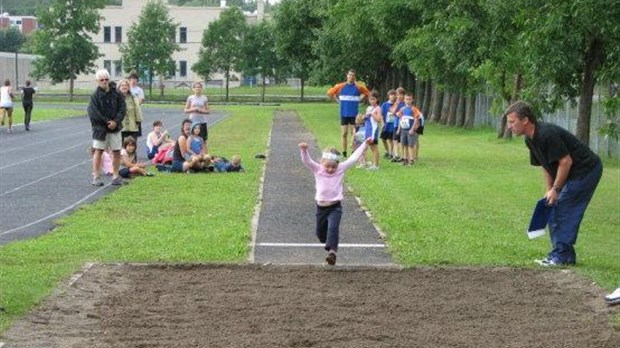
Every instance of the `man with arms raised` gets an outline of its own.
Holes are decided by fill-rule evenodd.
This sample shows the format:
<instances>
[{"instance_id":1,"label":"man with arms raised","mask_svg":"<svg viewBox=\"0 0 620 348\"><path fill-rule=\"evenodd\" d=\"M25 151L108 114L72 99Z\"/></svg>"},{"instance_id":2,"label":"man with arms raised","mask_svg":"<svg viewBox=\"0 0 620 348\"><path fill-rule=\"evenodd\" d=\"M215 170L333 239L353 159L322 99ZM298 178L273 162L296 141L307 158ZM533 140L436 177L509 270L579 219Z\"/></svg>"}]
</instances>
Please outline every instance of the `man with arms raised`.
<instances>
[{"instance_id":1,"label":"man with arms raised","mask_svg":"<svg viewBox=\"0 0 620 348\"><path fill-rule=\"evenodd\" d=\"M328 90L327 95L340 104L341 127L342 135L342 156L347 157L347 137L350 132L352 139L355 132L355 119L358 113L359 105L360 101L365 97L370 97L370 91L364 86L356 82L356 74L354 70L349 70L347 74L347 80L337 84Z\"/></svg>"}]
</instances>

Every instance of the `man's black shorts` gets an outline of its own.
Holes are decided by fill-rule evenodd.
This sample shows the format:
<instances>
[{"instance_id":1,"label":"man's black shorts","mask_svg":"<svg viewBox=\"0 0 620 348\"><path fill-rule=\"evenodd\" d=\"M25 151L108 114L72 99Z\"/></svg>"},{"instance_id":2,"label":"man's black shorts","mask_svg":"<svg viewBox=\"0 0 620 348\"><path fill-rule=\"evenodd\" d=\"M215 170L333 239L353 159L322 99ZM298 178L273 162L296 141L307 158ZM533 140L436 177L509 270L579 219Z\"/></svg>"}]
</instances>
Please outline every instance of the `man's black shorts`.
<instances>
[{"instance_id":1,"label":"man's black shorts","mask_svg":"<svg viewBox=\"0 0 620 348\"><path fill-rule=\"evenodd\" d=\"M355 121L356 117L354 116L350 117L341 117L341 124L342 126L347 125L355 125Z\"/></svg>"}]
</instances>

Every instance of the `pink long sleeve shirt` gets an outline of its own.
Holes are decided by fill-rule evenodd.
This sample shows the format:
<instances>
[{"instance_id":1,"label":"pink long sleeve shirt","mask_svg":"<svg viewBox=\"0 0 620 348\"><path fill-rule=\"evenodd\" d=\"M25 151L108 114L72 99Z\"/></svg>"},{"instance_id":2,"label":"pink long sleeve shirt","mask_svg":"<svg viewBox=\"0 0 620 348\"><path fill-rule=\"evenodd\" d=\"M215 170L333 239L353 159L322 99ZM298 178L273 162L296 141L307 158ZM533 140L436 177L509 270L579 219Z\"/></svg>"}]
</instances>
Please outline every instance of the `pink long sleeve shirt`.
<instances>
[{"instance_id":1,"label":"pink long sleeve shirt","mask_svg":"<svg viewBox=\"0 0 620 348\"><path fill-rule=\"evenodd\" d=\"M338 165L335 172L332 174L327 173L322 165L311 158L307 150L301 150L301 158L304 164L314 173L316 194L315 199L317 203L342 201L343 197L343 188L344 174L346 170L355 164L367 147L367 143L365 141L348 159Z\"/></svg>"}]
</instances>

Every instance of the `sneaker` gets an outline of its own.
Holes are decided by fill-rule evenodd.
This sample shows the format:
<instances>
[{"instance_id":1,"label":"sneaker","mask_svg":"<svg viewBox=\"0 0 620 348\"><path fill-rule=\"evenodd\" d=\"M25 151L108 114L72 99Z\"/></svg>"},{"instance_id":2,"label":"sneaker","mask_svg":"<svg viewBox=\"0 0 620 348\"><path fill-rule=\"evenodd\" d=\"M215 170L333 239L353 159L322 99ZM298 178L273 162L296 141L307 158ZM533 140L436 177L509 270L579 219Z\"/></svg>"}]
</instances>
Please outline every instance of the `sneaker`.
<instances>
[{"instance_id":1,"label":"sneaker","mask_svg":"<svg viewBox=\"0 0 620 348\"><path fill-rule=\"evenodd\" d=\"M103 186L104 184L101 178L102 177L93 177L92 184L90 185L95 186Z\"/></svg>"},{"instance_id":2,"label":"sneaker","mask_svg":"<svg viewBox=\"0 0 620 348\"><path fill-rule=\"evenodd\" d=\"M380 170L378 169L380 168L374 165L371 165L367 167L367 170L372 171Z\"/></svg>"},{"instance_id":3,"label":"sneaker","mask_svg":"<svg viewBox=\"0 0 620 348\"><path fill-rule=\"evenodd\" d=\"M572 262L563 262L558 259L554 257L548 257L548 258L541 260L535 260L535 262L544 267L559 267L573 265L576 263Z\"/></svg>"},{"instance_id":4,"label":"sneaker","mask_svg":"<svg viewBox=\"0 0 620 348\"><path fill-rule=\"evenodd\" d=\"M401 161L401 158L397 156L395 158L394 156L390 162L392 162L397 163Z\"/></svg>"},{"instance_id":5,"label":"sneaker","mask_svg":"<svg viewBox=\"0 0 620 348\"><path fill-rule=\"evenodd\" d=\"M405 160L402 161L402 165L404 166L408 166L412 164L411 163L410 161L405 159Z\"/></svg>"},{"instance_id":6,"label":"sneaker","mask_svg":"<svg viewBox=\"0 0 620 348\"><path fill-rule=\"evenodd\" d=\"M620 287L619 287L613 292L605 296L605 301L606 303L611 305L614 304L619 304L620 302Z\"/></svg>"},{"instance_id":7,"label":"sneaker","mask_svg":"<svg viewBox=\"0 0 620 348\"><path fill-rule=\"evenodd\" d=\"M328 265L335 265L336 261L336 253L334 252L329 252L327 257L325 259Z\"/></svg>"},{"instance_id":8,"label":"sneaker","mask_svg":"<svg viewBox=\"0 0 620 348\"><path fill-rule=\"evenodd\" d=\"M385 152L383 157L386 158L386 159L391 157L391 155L387 152Z\"/></svg>"},{"instance_id":9,"label":"sneaker","mask_svg":"<svg viewBox=\"0 0 620 348\"><path fill-rule=\"evenodd\" d=\"M120 177L113 178L112 183L111 181L111 185L113 185L118 186L123 185L123 181L121 177L119 176Z\"/></svg>"},{"instance_id":10,"label":"sneaker","mask_svg":"<svg viewBox=\"0 0 620 348\"><path fill-rule=\"evenodd\" d=\"M144 175L148 177L153 177L155 174L151 172L148 172Z\"/></svg>"}]
</instances>

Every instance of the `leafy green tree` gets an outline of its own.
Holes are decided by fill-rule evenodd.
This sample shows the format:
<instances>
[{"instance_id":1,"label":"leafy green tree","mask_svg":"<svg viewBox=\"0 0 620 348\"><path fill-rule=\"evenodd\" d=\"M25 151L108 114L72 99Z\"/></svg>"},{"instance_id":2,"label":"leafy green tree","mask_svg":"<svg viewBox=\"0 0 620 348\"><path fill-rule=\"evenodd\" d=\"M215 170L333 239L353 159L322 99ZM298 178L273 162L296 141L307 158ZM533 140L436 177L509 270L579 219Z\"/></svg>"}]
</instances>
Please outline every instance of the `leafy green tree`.
<instances>
[{"instance_id":1,"label":"leafy green tree","mask_svg":"<svg viewBox=\"0 0 620 348\"><path fill-rule=\"evenodd\" d=\"M49 76L52 82L57 83L68 80L70 81L70 100L73 100L74 79L80 74L86 74L94 72L94 63L100 55L96 46L92 43L91 35L97 34L99 30L99 22L101 17L99 11L105 4L105 0L55 0L50 7L45 8L41 7L38 13L38 19L42 27L34 33L34 53L40 56L34 62L35 68L34 75L38 77Z\"/></svg>"},{"instance_id":2,"label":"leafy green tree","mask_svg":"<svg viewBox=\"0 0 620 348\"><path fill-rule=\"evenodd\" d=\"M20 32L20 30L14 27L11 27L6 30L0 30L0 52L19 52L21 47L26 40L25 36Z\"/></svg>"},{"instance_id":3,"label":"leafy green tree","mask_svg":"<svg viewBox=\"0 0 620 348\"><path fill-rule=\"evenodd\" d=\"M168 11L166 4L161 0L151 0L146 4L141 13L137 22L133 23L127 33L128 39L127 44L121 44L120 49L124 63L123 66L126 71L135 70L140 74L147 74L149 81L149 94L152 95L152 90L153 78L158 75L162 77L168 76L169 72L174 69L174 64L171 57L174 52L181 50L180 46L172 39L175 35L178 24L174 22ZM163 97L163 86L159 92Z\"/></svg>"},{"instance_id":4,"label":"leafy green tree","mask_svg":"<svg viewBox=\"0 0 620 348\"><path fill-rule=\"evenodd\" d=\"M245 75L260 75L262 82L262 94L261 98L264 103L265 100L266 79L269 78L275 79L277 76L278 68L282 65L276 53L274 24L271 22L263 21L258 24L249 26L243 44L243 49L244 55L242 69Z\"/></svg>"},{"instance_id":5,"label":"leafy green tree","mask_svg":"<svg viewBox=\"0 0 620 348\"><path fill-rule=\"evenodd\" d=\"M318 10L321 0L282 0L280 4L276 8L273 19L275 26L276 49L278 54L286 64L286 69L294 76L300 79L301 83L301 100L304 101L304 87L312 72L314 63L318 60L318 56L312 48L318 38L318 30L322 25L322 20Z\"/></svg>"},{"instance_id":6,"label":"leafy green tree","mask_svg":"<svg viewBox=\"0 0 620 348\"><path fill-rule=\"evenodd\" d=\"M229 101L229 81L231 77L231 72L241 67L243 55L242 50L243 39L247 29L245 17L239 8L233 7L223 11L218 19L210 23L208 27L203 34L202 43L199 54L199 61L192 66L193 71L202 76L207 80L210 74L214 72L222 72L225 77L226 95L225 100Z\"/></svg>"},{"instance_id":7,"label":"leafy green tree","mask_svg":"<svg viewBox=\"0 0 620 348\"><path fill-rule=\"evenodd\" d=\"M584 143L589 144L591 115L595 83L603 76L610 78L619 78L620 54L620 27L617 22L620 17L620 6L612 6L609 2L584 0L550 0L543 3L533 0L529 0L532 6L538 5L538 9L532 12L526 20L522 37L525 47L521 57L528 69L524 94L528 99L533 100L545 109L554 110L562 101L578 99L579 108L576 135Z\"/></svg>"}]
</instances>

